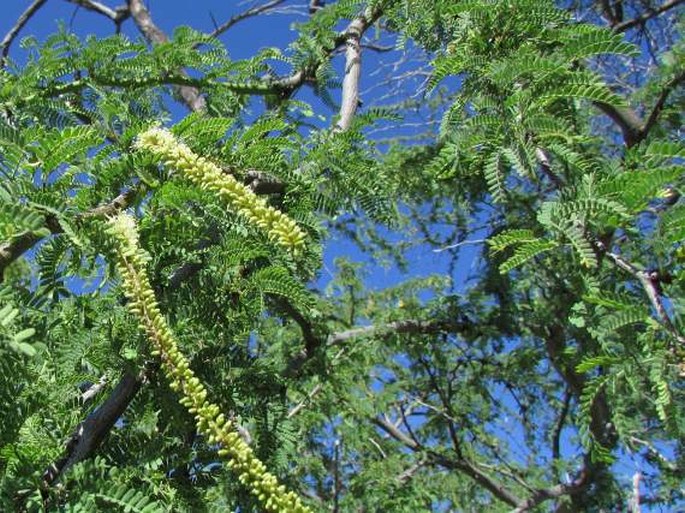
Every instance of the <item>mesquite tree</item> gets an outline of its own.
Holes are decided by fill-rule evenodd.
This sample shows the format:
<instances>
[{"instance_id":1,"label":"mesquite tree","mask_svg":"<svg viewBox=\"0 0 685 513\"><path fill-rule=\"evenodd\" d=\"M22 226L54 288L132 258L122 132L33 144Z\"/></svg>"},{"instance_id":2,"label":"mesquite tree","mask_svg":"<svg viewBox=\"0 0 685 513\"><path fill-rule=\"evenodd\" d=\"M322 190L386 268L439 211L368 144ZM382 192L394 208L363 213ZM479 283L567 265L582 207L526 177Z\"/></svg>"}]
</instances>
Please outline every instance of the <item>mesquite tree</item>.
<instances>
[{"instance_id":1,"label":"mesquite tree","mask_svg":"<svg viewBox=\"0 0 685 513\"><path fill-rule=\"evenodd\" d=\"M98 17L115 29L111 37L78 37L62 23L49 38L27 36L47 1L34 0L0 41L0 508L4 511L558 511L671 511L684 504L685 222L682 126L685 47L680 39L679 1L415 0L256 1L212 28L180 26L167 35L154 20L168 7L131 0L117 7L93 0L53 0L76 25L73 9ZM293 23L292 40L235 60L221 38L246 24ZM380 275L389 266L392 284Z\"/></svg>"}]
</instances>

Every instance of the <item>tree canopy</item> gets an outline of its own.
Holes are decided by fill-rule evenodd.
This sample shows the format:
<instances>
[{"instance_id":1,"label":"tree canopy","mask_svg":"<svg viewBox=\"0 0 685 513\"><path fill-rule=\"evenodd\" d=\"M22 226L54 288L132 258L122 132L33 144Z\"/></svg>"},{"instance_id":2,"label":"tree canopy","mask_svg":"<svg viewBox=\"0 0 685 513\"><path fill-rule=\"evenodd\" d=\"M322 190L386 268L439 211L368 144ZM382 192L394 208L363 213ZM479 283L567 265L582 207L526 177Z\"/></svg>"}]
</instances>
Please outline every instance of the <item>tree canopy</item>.
<instances>
[{"instance_id":1,"label":"tree canopy","mask_svg":"<svg viewBox=\"0 0 685 513\"><path fill-rule=\"evenodd\" d=\"M527 512L675 511L685 506L685 214L682 127L685 79L681 0L552 1L546 0L272 0L242 4L215 28L179 26L167 34L156 21L170 5L130 0L116 7L94 0L52 0L110 23L112 36L79 38L66 18L48 38L30 34L47 1L34 0L11 26L0 44L0 510L5 511ZM239 60L223 38L238 26L291 23L291 37ZM378 277L391 268L392 284Z\"/></svg>"}]
</instances>

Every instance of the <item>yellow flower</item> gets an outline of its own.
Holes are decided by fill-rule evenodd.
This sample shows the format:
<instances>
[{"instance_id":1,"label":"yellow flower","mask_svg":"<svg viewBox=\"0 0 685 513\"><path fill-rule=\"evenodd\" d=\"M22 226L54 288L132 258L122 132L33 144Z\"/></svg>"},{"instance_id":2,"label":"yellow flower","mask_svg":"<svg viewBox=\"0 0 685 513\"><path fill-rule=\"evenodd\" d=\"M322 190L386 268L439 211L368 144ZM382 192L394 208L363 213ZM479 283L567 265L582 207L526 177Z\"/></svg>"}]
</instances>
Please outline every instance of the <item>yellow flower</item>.
<instances>
[{"instance_id":1,"label":"yellow flower","mask_svg":"<svg viewBox=\"0 0 685 513\"><path fill-rule=\"evenodd\" d=\"M175 138L169 131L159 128L151 128L139 135L134 147L147 150L160 157L164 165L179 173L196 185L216 195L231 206L237 213L266 233L269 239L286 248L294 254L298 254L304 247L305 234L293 220L267 203L264 199L256 195L247 187L228 174L224 173L220 167L201 156L196 155L190 148Z\"/></svg>"},{"instance_id":2,"label":"yellow flower","mask_svg":"<svg viewBox=\"0 0 685 513\"><path fill-rule=\"evenodd\" d=\"M172 390L181 394L179 401L195 418L198 431L212 444L220 444L218 455L227 459L227 466L235 472L238 478L261 503L266 512L281 513L311 513L294 492L288 492L266 468L236 431L231 421L221 414L218 406L207 400L207 390L190 368L188 359L181 352L173 334L161 313L144 266L150 257L139 247L139 237L134 218L127 214L121 214L108 222L107 232L116 240L117 266L121 275L124 291L129 300L128 306L131 312L139 318L141 330L145 332L152 346L152 353L160 357L162 369Z\"/></svg>"}]
</instances>

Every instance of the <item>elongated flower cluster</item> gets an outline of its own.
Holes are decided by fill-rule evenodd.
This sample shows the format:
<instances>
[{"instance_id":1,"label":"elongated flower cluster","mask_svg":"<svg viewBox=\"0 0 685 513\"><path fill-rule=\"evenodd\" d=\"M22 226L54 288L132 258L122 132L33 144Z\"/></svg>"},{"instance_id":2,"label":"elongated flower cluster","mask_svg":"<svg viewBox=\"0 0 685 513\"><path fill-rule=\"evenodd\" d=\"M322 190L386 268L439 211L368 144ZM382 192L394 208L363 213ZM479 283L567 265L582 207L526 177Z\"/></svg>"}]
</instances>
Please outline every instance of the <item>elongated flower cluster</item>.
<instances>
[{"instance_id":1,"label":"elongated flower cluster","mask_svg":"<svg viewBox=\"0 0 685 513\"><path fill-rule=\"evenodd\" d=\"M193 183L215 194L230 205L233 209L252 223L265 231L270 239L296 254L304 247L305 234L294 221L281 212L267 204L263 198L257 196L248 188L223 171L216 165L203 157L197 155L187 146L176 139L169 131L159 128L152 128L140 134L136 142L136 147L147 150L161 157L166 166L180 173Z\"/></svg>"},{"instance_id":2,"label":"elongated flower cluster","mask_svg":"<svg viewBox=\"0 0 685 513\"><path fill-rule=\"evenodd\" d=\"M122 277L124 292L129 300L128 307L140 320L141 327L145 332L152 346L152 354L160 357L163 371L170 383L170 388L181 395L180 401L195 418L198 432L205 436L210 444L219 444L218 454L227 460L227 466L237 474L238 478L262 504L266 512L310 513L309 509L303 505L296 493L287 491L283 485L279 485L275 476L268 472L265 466L254 454L251 448L243 441L231 421L221 413L218 406L207 400L207 391L189 366L189 361L180 351L173 335L159 309L145 269L149 257L139 246L135 220L130 215L121 214L109 221L107 231L117 241L117 265Z\"/></svg>"}]
</instances>

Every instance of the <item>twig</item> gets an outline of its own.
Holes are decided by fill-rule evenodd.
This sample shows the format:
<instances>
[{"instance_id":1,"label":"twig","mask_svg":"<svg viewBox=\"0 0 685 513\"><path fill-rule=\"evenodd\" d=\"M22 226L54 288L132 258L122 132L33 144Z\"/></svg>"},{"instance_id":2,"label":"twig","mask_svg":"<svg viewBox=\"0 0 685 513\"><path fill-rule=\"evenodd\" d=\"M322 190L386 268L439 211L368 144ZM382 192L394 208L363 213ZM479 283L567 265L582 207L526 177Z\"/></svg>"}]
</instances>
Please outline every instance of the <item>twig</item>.
<instances>
[{"instance_id":1,"label":"twig","mask_svg":"<svg viewBox=\"0 0 685 513\"><path fill-rule=\"evenodd\" d=\"M399 484L404 484L412 478L421 468L425 466L426 461L422 459L405 470L396 478Z\"/></svg>"},{"instance_id":2,"label":"twig","mask_svg":"<svg viewBox=\"0 0 685 513\"><path fill-rule=\"evenodd\" d=\"M82 404L85 404L94 397L106 386L107 382L107 376L102 376L97 383L90 385L86 390L82 392L80 399Z\"/></svg>"},{"instance_id":3,"label":"twig","mask_svg":"<svg viewBox=\"0 0 685 513\"><path fill-rule=\"evenodd\" d=\"M395 49L395 45L382 45L371 43L361 43L361 47L378 53L384 53L392 51Z\"/></svg>"},{"instance_id":4,"label":"twig","mask_svg":"<svg viewBox=\"0 0 685 513\"><path fill-rule=\"evenodd\" d=\"M651 442L638 438L634 436L630 436L628 439L629 442L641 445L645 447L651 457L657 460L659 465L663 466L672 472L676 472L678 469L678 464L671 461L654 446Z\"/></svg>"},{"instance_id":5,"label":"twig","mask_svg":"<svg viewBox=\"0 0 685 513\"><path fill-rule=\"evenodd\" d=\"M453 322L443 321L425 321L411 319L392 322L386 324L366 326L335 333L330 335L327 340L327 345L332 346L337 345L353 338L365 336L380 335L390 335L396 333L427 333L456 332L464 330L471 327L471 323L458 321Z\"/></svg>"},{"instance_id":6,"label":"twig","mask_svg":"<svg viewBox=\"0 0 685 513\"><path fill-rule=\"evenodd\" d=\"M540 147L535 147L535 156L538 161L545 176L547 176L557 189L563 188L564 184L563 180L557 176L552 169L551 163L548 156L546 151Z\"/></svg>"},{"instance_id":7,"label":"twig","mask_svg":"<svg viewBox=\"0 0 685 513\"><path fill-rule=\"evenodd\" d=\"M295 416L320 392L322 388L322 384L317 384L309 393L306 398L301 401L287 413L287 418L290 419Z\"/></svg>"},{"instance_id":8,"label":"twig","mask_svg":"<svg viewBox=\"0 0 685 513\"><path fill-rule=\"evenodd\" d=\"M553 431L552 442L552 458L557 461L560 457L560 445L561 433L565 424L566 418L569 412L572 396L570 389L567 386L564 395L563 404Z\"/></svg>"},{"instance_id":9,"label":"twig","mask_svg":"<svg viewBox=\"0 0 685 513\"><path fill-rule=\"evenodd\" d=\"M408 436L396 426L385 416L371 418L371 422L393 438L401 443L406 447L416 452L422 453L426 456L427 462L438 465L450 470L456 470L462 472L491 492L496 497L507 504L514 507L520 504L522 500L504 485L488 475L471 462L463 458L450 458L442 454L426 448Z\"/></svg>"},{"instance_id":10,"label":"twig","mask_svg":"<svg viewBox=\"0 0 685 513\"><path fill-rule=\"evenodd\" d=\"M682 71L666 83L660 93L650 113L641 130L641 139L645 139L656 122L664 107L669 95L682 83L685 81L685 71Z\"/></svg>"},{"instance_id":11,"label":"twig","mask_svg":"<svg viewBox=\"0 0 685 513\"><path fill-rule=\"evenodd\" d=\"M630 274L640 282L652 305L666 330L681 344L685 345L685 337L679 334L669 315L664 306L658 286L659 278L657 272L650 272L640 269L620 256L610 251L605 251L605 254L616 266ZM604 249L604 245L600 243L596 243L599 248Z\"/></svg>"},{"instance_id":12,"label":"twig","mask_svg":"<svg viewBox=\"0 0 685 513\"><path fill-rule=\"evenodd\" d=\"M376 448L383 459L387 459L387 455L378 442L371 437L367 437L368 441Z\"/></svg>"},{"instance_id":13,"label":"twig","mask_svg":"<svg viewBox=\"0 0 685 513\"><path fill-rule=\"evenodd\" d=\"M623 32L638 25L644 25L647 21L684 2L685 0L669 0L657 8L648 8L645 13L633 19L622 22L617 24L612 27L615 32Z\"/></svg>"},{"instance_id":14,"label":"twig","mask_svg":"<svg viewBox=\"0 0 685 513\"><path fill-rule=\"evenodd\" d=\"M261 14L283 3L286 0L272 0L261 5L253 7L232 17L224 23L216 28L210 35L213 37L217 37L228 30L237 23L248 18Z\"/></svg>"},{"instance_id":15,"label":"twig","mask_svg":"<svg viewBox=\"0 0 685 513\"><path fill-rule=\"evenodd\" d=\"M47 0L35 0L20 16L15 23L7 33L0 44L1 52L2 57L0 61L0 68L4 67L9 51L10 46L17 35L30 19L40 8Z\"/></svg>"},{"instance_id":16,"label":"twig","mask_svg":"<svg viewBox=\"0 0 685 513\"><path fill-rule=\"evenodd\" d=\"M340 497L342 489L342 484L340 474L340 448L341 442L339 438L334 441L333 476L333 507L332 509L333 513L340 513Z\"/></svg>"},{"instance_id":17,"label":"twig","mask_svg":"<svg viewBox=\"0 0 685 513\"><path fill-rule=\"evenodd\" d=\"M3 272L8 266L41 240L45 237L32 232L27 232L7 242L0 244L0 284L3 280ZM135 197L139 190L138 188L132 188L121 194L108 203L94 208L77 217L86 218L111 215L128 207ZM45 226L49 229L51 234L58 234L64 232L56 217L49 215L46 219Z\"/></svg>"},{"instance_id":18,"label":"twig","mask_svg":"<svg viewBox=\"0 0 685 513\"><path fill-rule=\"evenodd\" d=\"M442 252L462 246L467 245L480 245L488 241L485 239L474 239L472 240L466 240L455 243L447 246L432 250L434 253L438 253Z\"/></svg>"}]
</instances>

